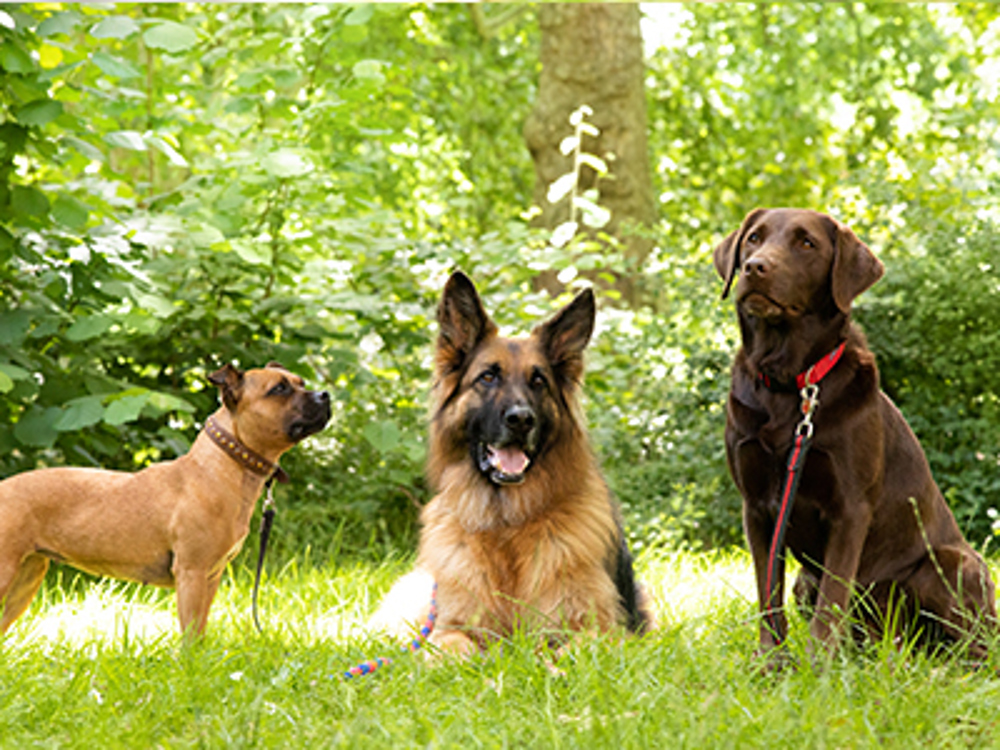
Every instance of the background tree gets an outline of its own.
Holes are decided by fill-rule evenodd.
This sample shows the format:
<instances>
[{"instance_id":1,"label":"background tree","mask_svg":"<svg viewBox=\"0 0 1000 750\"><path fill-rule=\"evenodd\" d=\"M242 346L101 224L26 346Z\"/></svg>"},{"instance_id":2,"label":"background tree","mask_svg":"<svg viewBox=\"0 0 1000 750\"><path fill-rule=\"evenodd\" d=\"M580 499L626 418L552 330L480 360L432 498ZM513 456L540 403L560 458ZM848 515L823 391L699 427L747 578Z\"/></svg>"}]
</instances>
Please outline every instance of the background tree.
<instances>
[{"instance_id":1,"label":"background tree","mask_svg":"<svg viewBox=\"0 0 1000 750\"><path fill-rule=\"evenodd\" d=\"M564 152L559 146L572 131L569 122L570 114L585 104L594 112L587 120L597 128L597 135L583 135L582 151L597 156L607 164L607 174L601 174L590 166L584 166L578 179L581 191L596 187L599 204L610 211L611 217L603 231L619 239L636 270L653 245L649 230L657 220L651 175L647 134L645 76L638 4L546 3L538 9L541 69L534 105L524 124L525 138L534 163L536 179L532 204L541 210L535 224L552 229L570 220L571 209L569 197L553 202L548 198L549 188L563 175L573 171L573 154Z\"/></svg>"}]
</instances>

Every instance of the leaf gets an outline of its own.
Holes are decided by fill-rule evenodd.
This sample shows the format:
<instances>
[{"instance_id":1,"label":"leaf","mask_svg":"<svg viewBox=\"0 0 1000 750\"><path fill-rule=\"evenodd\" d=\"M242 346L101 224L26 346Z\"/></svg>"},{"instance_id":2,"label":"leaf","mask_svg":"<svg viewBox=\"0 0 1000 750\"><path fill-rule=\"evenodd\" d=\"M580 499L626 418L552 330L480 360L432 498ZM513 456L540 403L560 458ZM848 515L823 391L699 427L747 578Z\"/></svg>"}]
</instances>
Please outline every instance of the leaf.
<instances>
[{"instance_id":1,"label":"leaf","mask_svg":"<svg viewBox=\"0 0 1000 750\"><path fill-rule=\"evenodd\" d=\"M575 172L569 172L556 179L549 187L546 196L548 201L553 204L558 202L571 192L576 184L576 176Z\"/></svg>"},{"instance_id":2,"label":"leaf","mask_svg":"<svg viewBox=\"0 0 1000 750\"><path fill-rule=\"evenodd\" d=\"M135 131L126 130L114 131L104 134L103 139L110 145L136 151L147 151L147 145L141 134Z\"/></svg>"},{"instance_id":3,"label":"leaf","mask_svg":"<svg viewBox=\"0 0 1000 750\"><path fill-rule=\"evenodd\" d=\"M92 395L71 400L64 405L62 416L54 424L54 429L61 431L72 431L79 430L100 422L104 415L103 397Z\"/></svg>"},{"instance_id":4,"label":"leaf","mask_svg":"<svg viewBox=\"0 0 1000 750\"><path fill-rule=\"evenodd\" d=\"M364 3L353 7L351 11L345 17L343 23L348 26L362 25L368 22L372 17L374 9L372 5L368 3Z\"/></svg>"},{"instance_id":5,"label":"leaf","mask_svg":"<svg viewBox=\"0 0 1000 750\"><path fill-rule=\"evenodd\" d=\"M61 12L48 17L39 24L36 30L36 34L42 38L46 38L57 35L69 34L79 23L79 16L74 12Z\"/></svg>"},{"instance_id":6,"label":"leaf","mask_svg":"<svg viewBox=\"0 0 1000 750\"><path fill-rule=\"evenodd\" d=\"M16 109L14 113L16 119L22 124L30 126L42 126L55 119L63 112L63 103L46 98L36 100Z\"/></svg>"},{"instance_id":7,"label":"leaf","mask_svg":"<svg viewBox=\"0 0 1000 750\"><path fill-rule=\"evenodd\" d=\"M593 169L600 175L606 175L608 172L608 168L605 161L594 155L586 152L581 152L578 157L580 162L589 166Z\"/></svg>"},{"instance_id":8,"label":"leaf","mask_svg":"<svg viewBox=\"0 0 1000 750\"><path fill-rule=\"evenodd\" d=\"M155 49L161 49L173 54L185 51L195 46L198 42L198 34L188 26L172 21L164 21L148 28L143 34L143 40L148 47Z\"/></svg>"},{"instance_id":9,"label":"leaf","mask_svg":"<svg viewBox=\"0 0 1000 750\"><path fill-rule=\"evenodd\" d=\"M4 372L0 369L0 394L4 394L9 392L13 388L14 384L12 379Z\"/></svg>"},{"instance_id":10,"label":"leaf","mask_svg":"<svg viewBox=\"0 0 1000 750\"><path fill-rule=\"evenodd\" d=\"M8 363L0 364L0 373L4 374L13 380L26 380L31 378L31 373L27 370L19 366Z\"/></svg>"},{"instance_id":11,"label":"leaf","mask_svg":"<svg viewBox=\"0 0 1000 750\"><path fill-rule=\"evenodd\" d=\"M41 217L49 212L49 203L44 194L32 187L16 185L11 190L11 206L15 212L32 216Z\"/></svg>"},{"instance_id":12,"label":"leaf","mask_svg":"<svg viewBox=\"0 0 1000 750\"><path fill-rule=\"evenodd\" d=\"M235 239L230 242L232 248L243 261L255 265L268 265L272 263L273 256L270 246L263 242Z\"/></svg>"},{"instance_id":13,"label":"leaf","mask_svg":"<svg viewBox=\"0 0 1000 750\"><path fill-rule=\"evenodd\" d=\"M605 226L611 220L611 212L607 209L603 207L583 196L577 196L574 202L574 206L580 210L582 222L586 225L592 228L599 229Z\"/></svg>"},{"instance_id":14,"label":"leaf","mask_svg":"<svg viewBox=\"0 0 1000 750\"><path fill-rule=\"evenodd\" d=\"M280 178L300 177L313 171L313 165L307 158L292 149L282 148L267 154L261 161L261 166L268 174Z\"/></svg>"},{"instance_id":15,"label":"leaf","mask_svg":"<svg viewBox=\"0 0 1000 750\"><path fill-rule=\"evenodd\" d=\"M47 448L52 446L58 436L58 432L53 425L62 417L62 410L58 407L52 407L45 409L34 406L23 415L14 428L14 435L21 444L25 446L41 448Z\"/></svg>"},{"instance_id":16,"label":"leaf","mask_svg":"<svg viewBox=\"0 0 1000 750\"><path fill-rule=\"evenodd\" d=\"M382 63L377 60L368 59L359 61L353 65L352 71L355 77L380 85L386 81L385 77L382 71Z\"/></svg>"},{"instance_id":17,"label":"leaf","mask_svg":"<svg viewBox=\"0 0 1000 750\"><path fill-rule=\"evenodd\" d=\"M24 74L31 73L34 69L34 64L31 58L28 54L17 41L6 37L2 44L0 44L0 67L12 73L17 73Z\"/></svg>"},{"instance_id":18,"label":"leaf","mask_svg":"<svg viewBox=\"0 0 1000 750\"><path fill-rule=\"evenodd\" d=\"M102 52L95 52L91 58L92 60L105 75L125 80L141 77L141 72L125 60Z\"/></svg>"},{"instance_id":19,"label":"leaf","mask_svg":"<svg viewBox=\"0 0 1000 750\"><path fill-rule=\"evenodd\" d=\"M192 413L196 411L195 407L187 401L179 397L169 394L158 392L150 392L148 400L149 404L162 412L182 411Z\"/></svg>"},{"instance_id":20,"label":"leaf","mask_svg":"<svg viewBox=\"0 0 1000 750\"><path fill-rule=\"evenodd\" d=\"M168 143L163 139L157 136L151 136L146 139L147 143L164 154L172 165L180 167L189 167L187 160Z\"/></svg>"},{"instance_id":21,"label":"leaf","mask_svg":"<svg viewBox=\"0 0 1000 750\"><path fill-rule=\"evenodd\" d=\"M139 306L143 309L153 313L159 318L167 318L178 310L171 301L159 295L140 292L137 291L132 293L132 297Z\"/></svg>"},{"instance_id":22,"label":"leaf","mask_svg":"<svg viewBox=\"0 0 1000 750\"><path fill-rule=\"evenodd\" d=\"M26 310L15 310L7 312L0 313L0 345L19 346L23 342L31 323L30 313Z\"/></svg>"},{"instance_id":23,"label":"leaf","mask_svg":"<svg viewBox=\"0 0 1000 750\"><path fill-rule=\"evenodd\" d=\"M65 136L63 140L68 145L72 147L82 155L93 161L105 161L105 155L102 151L88 142L75 136Z\"/></svg>"},{"instance_id":24,"label":"leaf","mask_svg":"<svg viewBox=\"0 0 1000 750\"><path fill-rule=\"evenodd\" d=\"M105 423L116 427L127 422L135 421L150 398L150 394L147 390L136 393L134 389L123 393L135 395L121 395L110 402L105 409L103 418Z\"/></svg>"},{"instance_id":25,"label":"leaf","mask_svg":"<svg viewBox=\"0 0 1000 750\"><path fill-rule=\"evenodd\" d=\"M71 196L60 193L52 207L52 215L55 221L71 229L81 229L87 224L89 209L83 204Z\"/></svg>"},{"instance_id":26,"label":"leaf","mask_svg":"<svg viewBox=\"0 0 1000 750\"><path fill-rule=\"evenodd\" d=\"M378 422L370 422L364 428L362 433L365 438L375 449L384 454L391 451L399 445L401 437L401 433L397 425L391 419Z\"/></svg>"},{"instance_id":27,"label":"leaf","mask_svg":"<svg viewBox=\"0 0 1000 750\"><path fill-rule=\"evenodd\" d=\"M569 221L561 224L553 231L550 239L550 243L553 247L560 248L567 244L575 235L579 227L578 223L574 221Z\"/></svg>"},{"instance_id":28,"label":"leaf","mask_svg":"<svg viewBox=\"0 0 1000 750\"><path fill-rule=\"evenodd\" d=\"M580 146L580 139L574 135L565 137L561 142L559 148L560 152L564 155L568 155L574 152Z\"/></svg>"},{"instance_id":29,"label":"leaf","mask_svg":"<svg viewBox=\"0 0 1000 750\"><path fill-rule=\"evenodd\" d=\"M126 16L117 15L108 17L95 24L90 30L90 35L97 39L105 39L109 38L120 39L124 39L139 31L139 26L134 20Z\"/></svg>"},{"instance_id":30,"label":"leaf","mask_svg":"<svg viewBox=\"0 0 1000 750\"><path fill-rule=\"evenodd\" d=\"M78 318L67 330L65 335L70 341L79 342L95 338L103 334L113 324L113 320L110 316L99 314Z\"/></svg>"}]
</instances>

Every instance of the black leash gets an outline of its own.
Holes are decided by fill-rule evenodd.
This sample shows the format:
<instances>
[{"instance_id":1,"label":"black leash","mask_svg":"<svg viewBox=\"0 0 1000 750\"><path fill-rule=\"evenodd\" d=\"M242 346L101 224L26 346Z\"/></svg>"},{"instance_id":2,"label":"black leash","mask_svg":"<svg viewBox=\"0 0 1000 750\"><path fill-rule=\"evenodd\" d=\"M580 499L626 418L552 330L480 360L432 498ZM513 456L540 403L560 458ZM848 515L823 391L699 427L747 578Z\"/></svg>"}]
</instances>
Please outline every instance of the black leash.
<instances>
[{"instance_id":1,"label":"black leash","mask_svg":"<svg viewBox=\"0 0 1000 750\"><path fill-rule=\"evenodd\" d=\"M266 550L275 513L273 497L273 485L276 475L272 475L266 482L267 495L264 504L260 532L259 549L255 579L252 595L252 614L254 623L259 633L263 635L263 630L260 624L258 616L258 595L260 582Z\"/></svg>"}]
</instances>

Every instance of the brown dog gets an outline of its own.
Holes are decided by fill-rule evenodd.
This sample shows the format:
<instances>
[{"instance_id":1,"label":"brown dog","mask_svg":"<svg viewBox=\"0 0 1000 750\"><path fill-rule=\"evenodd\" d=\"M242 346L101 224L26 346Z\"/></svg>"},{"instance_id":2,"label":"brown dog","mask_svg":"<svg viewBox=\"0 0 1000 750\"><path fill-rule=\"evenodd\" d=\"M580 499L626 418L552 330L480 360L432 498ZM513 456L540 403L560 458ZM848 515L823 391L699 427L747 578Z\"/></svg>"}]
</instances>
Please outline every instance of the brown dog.
<instances>
[{"instance_id":1,"label":"brown dog","mask_svg":"<svg viewBox=\"0 0 1000 750\"><path fill-rule=\"evenodd\" d=\"M439 332L432 403L428 477L438 493L424 509L417 570L397 583L371 624L399 634L422 617L430 600L432 581L437 581L438 618L431 642L449 651L466 654L511 634L518 627L547 630L552 646L561 642L564 631L605 630L620 624L639 631L647 625L617 510L589 446L577 396L583 373L583 353L595 324L595 301L591 290L581 292L573 302L524 338L503 338L484 309L473 283L462 273L454 273L446 285L438 311Z\"/></svg>"},{"instance_id":2,"label":"brown dog","mask_svg":"<svg viewBox=\"0 0 1000 750\"><path fill-rule=\"evenodd\" d=\"M270 475L281 472L275 461L300 440L322 429L331 415L328 393L304 390L302 380L274 362L264 368L241 372L229 364L208 377L221 391L224 406L213 414L187 454L173 461L154 464L134 474L86 468L52 468L22 473L0 483L0 601L4 604L0 632L5 632L27 607L37 591L52 559L91 573L177 589L179 623L184 634L202 634L224 567L241 548L257 498Z\"/></svg>"},{"instance_id":3,"label":"brown dog","mask_svg":"<svg viewBox=\"0 0 1000 750\"><path fill-rule=\"evenodd\" d=\"M723 299L737 278L735 293L742 343L733 366L725 436L730 472L744 499L744 525L754 563L761 614L760 644L766 651L784 638L783 581L779 575L773 601L777 612L768 612L767 574L772 536L779 513L793 437L802 418L801 378L815 365L808 382L820 381L811 450L806 455L785 541L803 567L794 590L802 609L814 611L809 633L828 648L834 648L853 592L869 634L881 634L892 602L905 600L908 625L923 624L925 635L944 635L947 641L977 634L981 624L995 620L994 587L984 561L966 542L932 477L922 449L898 410L881 390L874 356L850 318L852 300L881 277L884 267L848 227L823 214L797 209L756 209L714 250L714 264L725 283ZM974 639L971 650L983 654L981 639Z\"/></svg>"}]
</instances>

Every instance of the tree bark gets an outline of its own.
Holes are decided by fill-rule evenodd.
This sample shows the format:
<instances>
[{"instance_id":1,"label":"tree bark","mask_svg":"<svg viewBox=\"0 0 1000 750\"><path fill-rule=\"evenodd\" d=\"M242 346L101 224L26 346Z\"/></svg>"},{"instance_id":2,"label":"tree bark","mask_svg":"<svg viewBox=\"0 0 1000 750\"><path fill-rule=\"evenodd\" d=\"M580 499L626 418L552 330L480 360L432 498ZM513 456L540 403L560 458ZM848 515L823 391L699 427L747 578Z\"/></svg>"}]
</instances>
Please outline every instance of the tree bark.
<instances>
[{"instance_id":1,"label":"tree bark","mask_svg":"<svg viewBox=\"0 0 1000 750\"><path fill-rule=\"evenodd\" d=\"M599 179L593 169L584 165L579 189L599 188L599 204L612 212L611 222L601 230L621 240L628 256L639 265L653 246L649 238L634 234L634 230L651 227L657 218L649 161L643 55L639 4L546 3L539 6L539 21L541 32L541 70L536 104L523 130L535 167L534 203L542 212L534 219L535 225L553 228L570 219L569 197L553 205L545 198L550 183L573 168L572 156L563 155L559 149L560 142L573 131L568 116L584 103L595 113L587 120L600 130L599 137L584 137L583 149L602 158L608 164L609 174ZM625 290L630 298L633 285L625 280Z\"/></svg>"}]
</instances>

